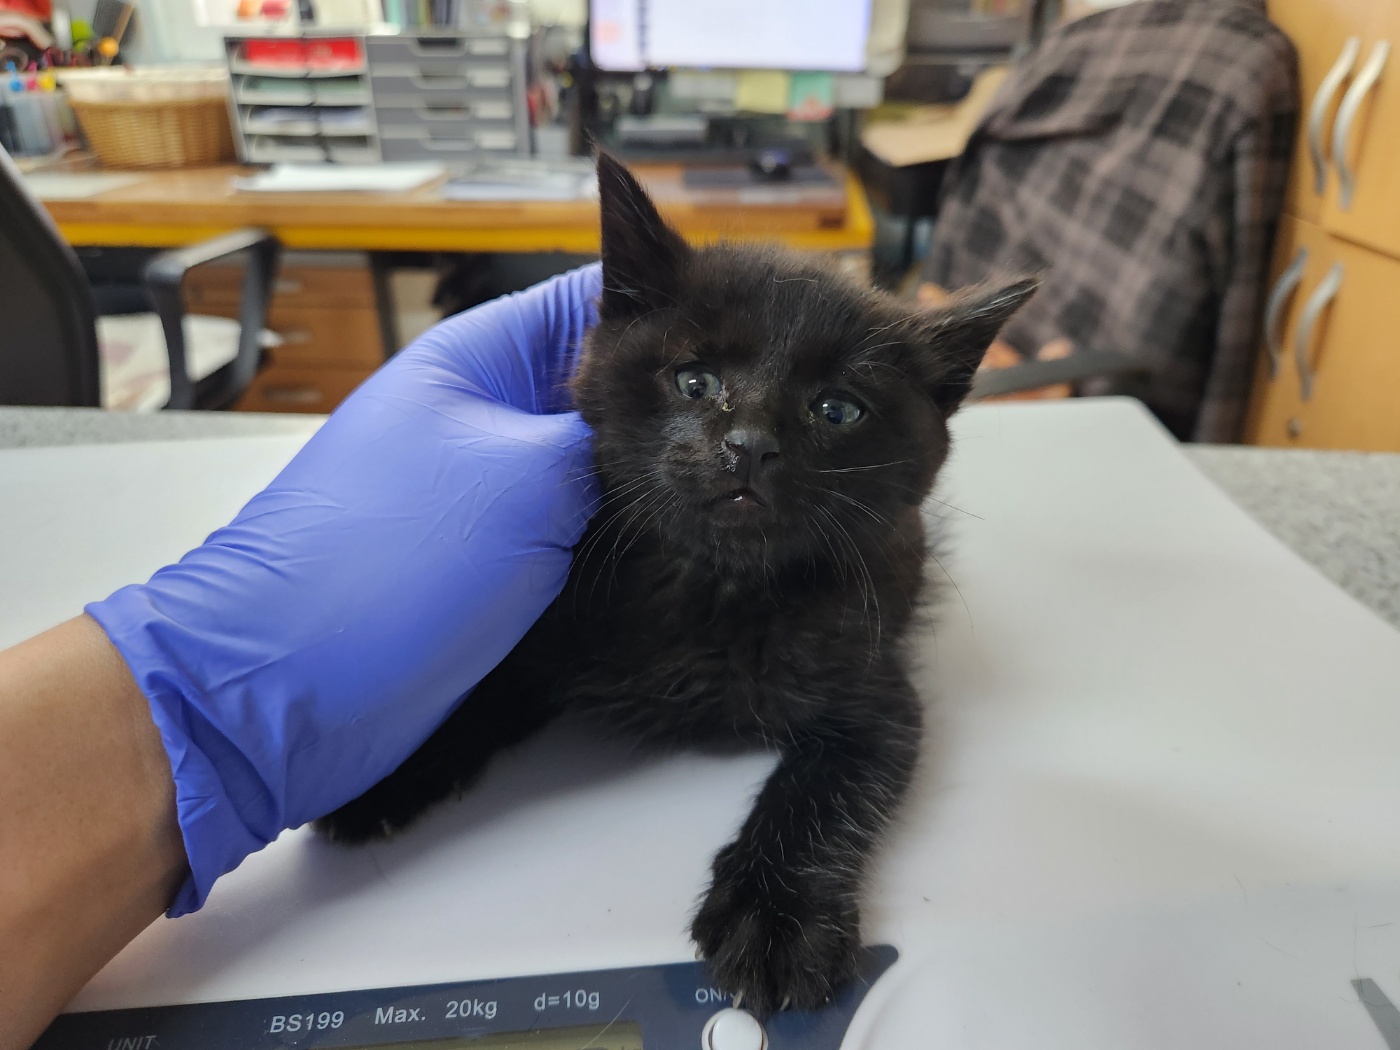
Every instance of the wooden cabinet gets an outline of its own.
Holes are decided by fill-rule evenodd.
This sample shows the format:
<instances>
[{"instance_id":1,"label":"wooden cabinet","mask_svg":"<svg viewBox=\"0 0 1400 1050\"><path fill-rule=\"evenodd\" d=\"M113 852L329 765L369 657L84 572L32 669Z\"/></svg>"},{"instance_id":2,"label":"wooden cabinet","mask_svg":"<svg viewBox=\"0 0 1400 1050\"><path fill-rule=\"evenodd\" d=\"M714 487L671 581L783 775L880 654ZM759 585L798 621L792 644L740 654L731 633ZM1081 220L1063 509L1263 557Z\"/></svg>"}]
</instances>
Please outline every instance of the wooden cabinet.
<instances>
[{"instance_id":1,"label":"wooden cabinet","mask_svg":"<svg viewBox=\"0 0 1400 1050\"><path fill-rule=\"evenodd\" d=\"M239 411L327 414L340 404L372 372L363 370L328 368L306 368L275 363L257 375L248 391L236 406Z\"/></svg>"},{"instance_id":2,"label":"wooden cabinet","mask_svg":"<svg viewBox=\"0 0 1400 1050\"><path fill-rule=\"evenodd\" d=\"M1322 215L1322 226L1341 237L1400 257L1400 2L1386 2L1363 41L1356 72L1340 102L1331 137L1331 166L1336 176L1329 184Z\"/></svg>"},{"instance_id":3,"label":"wooden cabinet","mask_svg":"<svg viewBox=\"0 0 1400 1050\"><path fill-rule=\"evenodd\" d=\"M269 353L275 363L289 365L338 368L375 369L385 358L377 317L373 310L314 306L288 306L274 299L266 325L283 341Z\"/></svg>"},{"instance_id":4,"label":"wooden cabinet","mask_svg":"<svg viewBox=\"0 0 1400 1050\"><path fill-rule=\"evenodd\" d=\"M1261 351L1245 436L1253 443L1282 446L1400 451L1400 65L1400 0L1270 0L1270 15L1292 37L1299 54L1303 112L1285 209L1273 260Z\"/></svg>"},{"instance_id":5,"label":"wooden cabinet","mask_svg":"<svg viewBox=\"0 0 1400 1050\"><path fill-rule=\"evenodd\" d=\"M1275 254L1275 271L1285 278L1269 313L1258 384L1269 395L1255 400L1249 426L1255 443L1319 448L1400 450L1400 268L1400 260L1332 238L1322 227L1289 217L1283 221Z\"/></svg>"},{"instance_id":6,"label":"wooden cabinet","mask_svg":"<svg viewBox=\"0 0 1400 1050\"><path fill-rule=\"evenodd\" d=\"M1284 211L1309 221L1316 221L1320 216L1327 187L1334 181L1329 156L1334 117L1352 76L1363 59L1361 49L1381 0L1270 0L1268 8L1271 19L1294 41L1298 54L1301 111Z\"/></svg>"},{"instance_id":7,"label":"wooden cabinet","mask_svg":"<svg viewBox=\"0 0 1400 1050\"><path fill-rule=\"evenodd\" d=\"M326 260L300 261L294 255L283 262L268 313L267 326L282 342L268 351L269 363L258 375L236 407L240 411L326 413L332 410L386 359L372 280L367 264L329 265ZM194 270L187 276L184 293L190 312L236 317L240 293L240 269L233 267L207 266Z\"/></svg>"},{"instance_id":8,"label":"wooden cabinet","mask_svg":"<svg viewBox=\"0 0 1400 1050\"><path fill-rule=\"evenodd\" d=\"M1327 238L1319 226L1285 214L1278 229L1271 269L1270 294L1265 306L1263 348L1257 362L1254 391L1246 426L1247 440L1254 444L1283 445L1297 443L1299 435L1289 433L1299 429L1291 423L1298 417L1301 404L1301 384L1293 351L1300 302L1318 279L1318 266Z\"/></svg>"}]
</instances>

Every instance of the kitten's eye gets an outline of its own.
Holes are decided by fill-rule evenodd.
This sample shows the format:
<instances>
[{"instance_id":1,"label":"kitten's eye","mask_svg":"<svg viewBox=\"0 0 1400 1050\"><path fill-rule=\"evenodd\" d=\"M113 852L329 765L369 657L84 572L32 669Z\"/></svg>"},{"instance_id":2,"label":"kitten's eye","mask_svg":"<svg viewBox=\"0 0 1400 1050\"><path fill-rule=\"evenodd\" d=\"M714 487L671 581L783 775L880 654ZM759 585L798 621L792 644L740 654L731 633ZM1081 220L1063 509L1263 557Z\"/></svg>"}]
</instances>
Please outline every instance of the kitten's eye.
<instances>
[{"instance_id":1,"label":"kitten's eye","mask_svg":"<svg viewBox=\"0 0 1400 1050\"><path fill-rule=\"evenodd\" d=\"M693 365L678 369L675 374L676 387L681 394L690 399L717 398L723 389L718 375L704 366Z\"/></svg>"},{"instance_id":2,"label":"kitten's eye","mask_svg":"<svg viewBox=\"0 0 1400 1050\"><path fill-rule=\"evenodd\" d=\"M854 423L862 417L864 410L860 404L849 398L833 395L825 395L812 403L810 409L814 415L834 425L848 425Z\"/></svg>"}]
</instances>

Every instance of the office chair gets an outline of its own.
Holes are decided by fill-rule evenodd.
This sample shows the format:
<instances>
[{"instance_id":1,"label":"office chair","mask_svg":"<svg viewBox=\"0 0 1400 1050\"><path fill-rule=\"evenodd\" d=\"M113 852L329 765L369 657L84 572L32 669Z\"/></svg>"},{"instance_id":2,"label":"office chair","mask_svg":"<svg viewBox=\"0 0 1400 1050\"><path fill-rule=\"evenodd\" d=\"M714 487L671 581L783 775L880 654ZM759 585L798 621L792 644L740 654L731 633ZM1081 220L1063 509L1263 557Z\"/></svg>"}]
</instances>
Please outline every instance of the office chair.
<instances>
[{"instance_id":1,"label":"office chair","mask_svg":"<svg viewBox=\"0 0 1400 1050\"><path fill-rule=\"evenodd\" d=\"M28 191L8 154L0 147L0 404L16 405L105 407L141 411L161 409L221 409L230 407L248 387L262 362L263 327L280 250L277 240L261 229L239 230L190 247L159 253L145 266L143 277L152 312L100 317L82 267L48 215ZM185 275L193 267L241 252L247 257L238 321L185 314L180 288Z\"/></svg>"}]
</instances>

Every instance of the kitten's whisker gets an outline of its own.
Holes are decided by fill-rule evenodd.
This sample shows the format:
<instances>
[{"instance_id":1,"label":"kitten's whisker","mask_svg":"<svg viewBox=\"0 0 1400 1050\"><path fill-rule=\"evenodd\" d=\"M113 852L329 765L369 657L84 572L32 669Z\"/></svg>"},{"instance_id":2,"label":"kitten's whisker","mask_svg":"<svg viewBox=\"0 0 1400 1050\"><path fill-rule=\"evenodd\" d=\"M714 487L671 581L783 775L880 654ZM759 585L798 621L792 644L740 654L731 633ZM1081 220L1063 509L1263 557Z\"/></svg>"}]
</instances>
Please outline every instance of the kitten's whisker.
<instances>
[{"instance_id":1,"label":"kitten's whisker","mask_svg":"<svg viewBox=\"0 0 1400 1050\"><path fill-rule=\"evenodd\" d=\"M977 514L965 510L929 494L926 498L943 506L978 520L986 520L985 518Z\"/></svg>"},{"instance_id":2,"label":"kitten's whisker","mask_svg":"<svg viewBox=\"0 0 1400 1050\"><path fill-rule=\"evenodd\" d=\"M826 529L821 527L819 520L815 519L809 519L813 527L814 532L830 555L830 563L839 573L843 586L849 585L850 577L850 568L846 560L842 555ZM846 620L846 606L843 602L840 607L841 615L838 625L839 629L844 632ZM830 518L821 506L814 508L826 518Z\"/></svg>"},{"instance_id":3,"label":"kitten's whisker","mask_svg":"<svg viewBox=\"0 0 1400 1050\"><path fill-rule=\"evenodd\" d=\"M605 600L611 593L611 589L616 580L617 570L620 557L617 552L618 544L626 537L628 529L647 511L668 494L662 489L646 494L627 506L626 511L630 512L614 533L612 545L602 565L610 569L608 590L605 594ZM601 568L595 577L589 593L590 606L602 573Z\"/></svg>"},{"instance_id":4,"label":"kitten's whisker","mask_svg":"<svg viewBox=\"0 0 1400 1050\"><path fill-rule=\"evenodd\" d=\"M614 565L613 581L616 577L615 566L625 557L627 553L648 529L654 520L667 511L676 498L673 493L664 490L659 494L662 498L650 504L645 519L639 524L633 537L617 555Z\"/></svg>"},{"instance_id":5,"label":"kitten's whisker","mask_svg":"<svg viewBox=\"0 0 1400 1050\"><path fill-rule=\"evenodd\" d=\"M876 523L888 528L893 526L892 522L858 499L841 492L830 490L828 494L854 506L872 518Z\"/></svg>"},{"instance_id":6,"label":"kitten's whisker","mask_svg":"<svg viewBox=\"0 0 1400 1050\"><path fill-rule=\"evenodd\" d=\"M891 346L899 345L903 340L895 340L882 343L865 346L859 346L855 349L854 354L859 355L864 355Z\"/></svg>"},{"instance_id":7,"label":"kitten's whisker","mask_svg":"<svg viewBox=\"0 0 1400 1050\"><path fill-rule=\"evenodd\" d=\"M818 506L818 510L835 526L843 540L843 545L849 549L854 558L852 565L858 572L857 580L861 593L867 628L874 627L867 667L872 663L879 648L882 635L882 621L878 600L878 594L873 577L858 545L845 527L836 516L824 507ZM872 620L871 612L872 603L874 615Z\"/></svg>"},{"instance_id":8,"label":"kitten's whisker","mask_svg":"<svg viewBox=\"0 0 1400 1050\"><path fill-rule=\"evenodd\" d=\"M832 544L826 530L820 527L818 519L809 518L805 521L813 526L813 532L826 548L830 556L831 564L840 570L843 583L847 578L846 567L843 559ZM822 513L822 508L818 505L815 509Z\"/></svg>"},{"instance_id":9,"label":"kitten's whisker","mask_svg":"<svg viewBox=\"0 0 1400 1050\"><path fill-rule=\"evenodd\" d=\"M874 615L874 635L867 665L873 662L875 654L880 646L882 638L882 619L879 603L879 595L871 572L863 554L854 539L837 520L836 525L847 537L866 583L865 593L868 605L873 603Z\"/></svg>"},{"instance_id":10,"label":"kitten's whisker","mask_svg":"<svg viewBox=\"0 0 1400 1050\"><path fill-rule=\"evenodd\" d=\"M602 515L603 511L614 507L621 501L636 491L640 486L634 486L630 489L612 492L595 502L595 505L590 508L589 512L591 516L595 520Z\"/></svg>"},{"instance_id":11,"label":"kitten's whisker","mask_svg":"<svg viewBox=\"0 0 1400 1050\"><path fill-rule=\"evenodd\" d=\"M581 559L591 545L595 543L618 518L637 503L647 497L648 493L644 492L620 507L614 508L612 512L607 518L600 522L596 520L590 526L593 534L585 544L575 555L576 559Z\"/></svg>"},{"instance_id":12,"label":"kitten's whisker","mask_svg":"<svg viewBox=\"0 0 1400 1050\"><path fill-rule=\"evenodd\" d=\"M623 496L646 484L652 480L661 476L660 471L656 468L651 468L642 475L611 490L607 490L595 501L595 505L589 508L589 514L596 517L605 507L615 502Z\"/></svg>"},{"instance_id":13,"label":"kitten's whisker","mask_svg":"<svg viewBox=\"0 0 1400 1050\"><path fill-rule=\"evenodd\" d=\"M867 471L911 463L914 460L906 458L882 463L870 464L852 467L819 469L814 473L825 474L834 474Z\"/></svg>"},{"instance_id":14,"label":"kitten's whisker","mask_svg":"<svg viewBox=\"0 0 1400 1050\"><path fill-rule=\"evenodd\" d=\"M667 490L663 488L654 491L649 499L644 503L639 500L635 510L619 528L608 558L613 570L610 579L610 583L616 579L617 568L627 551L646 530L658 507L664 508L674 496ZM621 551L617 550L618 545L635 525L635 530L627 545Z\"/></svg>"},{"instance_id":15,"label":"kitten's whisker","mask_svg":"<svg viewBox=\"0 0 1400 1050\"><path fill-rule=\"evenodd\" d=\"M611 534L613 525L627 515L629 523L636 515L637 507L665 490L645 490L615 509L602 522L596 521L590 526L592 533L575 554L574 571L581 578L582 572L592 554L599 549L603 538ZM654 468L632 482L615 495L620 498L629 489L634 491L649 481L662 477L659 469ZM588 602L590 606L603 569L608 563L606 558L595 575L589 591ZM576 616L578 599L581 588L575 586L573 594L573 609ZM614 548L617 541L614 537Z\"/></svg>"},{"instance_id":16,"label":"kitten's whisker","mask_svg":"<svg viewBox=\"0 0 1400 1050\"><path fill-rule=\"evenodd\" d=\"M927 552L929 557L936 563L945 577L953 587L964 607L969 623L969 629L975 632L975 628L970 608L959 586L931 548Z\"/></svg>"},{"instance_id":17,"label":"kitten's whisker","mask_svg":"<svg viewBox=\"0 0 1400 1050\"><path fill-rule=\"evenodd\" d=\"M614 490L609 491L597 504L591 513L596 514L604 507L654 480L657 472L649 472L648 474Z\"/></svg>"},{"instance_id":18,"label":"kitten's whisker","mask_svg":"<svg viewBox=\"0 0 1400 1050\"><path fill-rule=\"evenodd\" d=\"M666 308L658 307L640 314L632 320L617 338L616 341L619 345L635 325L641 321L661 312ZM625 290L628 295L639 300L643 298L640 293L630 290Z\"/></svg>"},{"instance_id":19,"label":"kitten's whisker","mask_svg":"<svg viewBox=\"0 0 1400 1050\"><path fill-rule=\"evenodd\" d=\"M893 328L906 324L909 319L901 317L885 325L873 328L869 331L872 336L881 334Z\"/></svg>"}]
</instances>

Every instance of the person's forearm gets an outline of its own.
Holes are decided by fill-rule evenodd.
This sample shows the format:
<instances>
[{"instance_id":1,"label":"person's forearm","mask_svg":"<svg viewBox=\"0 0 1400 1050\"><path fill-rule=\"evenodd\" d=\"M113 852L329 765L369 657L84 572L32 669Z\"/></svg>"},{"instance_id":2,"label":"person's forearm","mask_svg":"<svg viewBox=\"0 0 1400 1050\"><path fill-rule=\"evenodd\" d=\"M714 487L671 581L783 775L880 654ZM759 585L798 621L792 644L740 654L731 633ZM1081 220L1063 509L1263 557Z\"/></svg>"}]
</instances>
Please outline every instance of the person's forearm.
<instances>
[{"instance_id":1,"label":"person's forearm","mask_svg":"<svg viewBox=\"0 0 1400 1050\"><path fill-rule=\"evenodd\" d=\"M94 621L81 616L0 654L0 911L0 1050L27 1048L63 1006L101 966L165 909L184 875L186 862L178 824L169 762L146 703L123 660Z\"/></svg>"}]
</instances>

